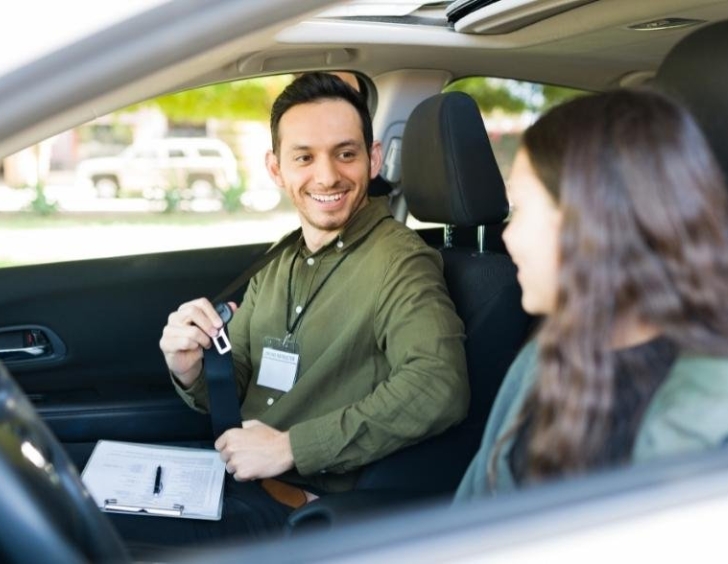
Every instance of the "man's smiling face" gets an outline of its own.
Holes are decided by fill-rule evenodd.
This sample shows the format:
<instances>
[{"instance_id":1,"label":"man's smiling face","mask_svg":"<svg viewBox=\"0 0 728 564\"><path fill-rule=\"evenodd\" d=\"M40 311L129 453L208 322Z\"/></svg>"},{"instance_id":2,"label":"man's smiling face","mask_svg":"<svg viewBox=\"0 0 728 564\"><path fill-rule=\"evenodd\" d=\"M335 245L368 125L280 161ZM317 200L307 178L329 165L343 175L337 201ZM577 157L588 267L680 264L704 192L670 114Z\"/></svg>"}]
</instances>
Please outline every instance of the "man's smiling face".
<instances>
[{"instance_id":1,"label":"man's smiling face","mask_svg":"<svg viewBox=\"0 0 728 564\"><path fill-rule=\"evenodd\" d=\"M284 113L279 122L279 155L268 154L266 163L270 174L278 186L284 189L297 209L302 224L304 237L310 249L314 250L333 239L355 213L367 203L367 190L370 179L377 175L381 166L381 146L375 141L369 155L365 144L360 116L352 105L342 99L327 99L296 105Z\"/></svg>"}]
</instances>

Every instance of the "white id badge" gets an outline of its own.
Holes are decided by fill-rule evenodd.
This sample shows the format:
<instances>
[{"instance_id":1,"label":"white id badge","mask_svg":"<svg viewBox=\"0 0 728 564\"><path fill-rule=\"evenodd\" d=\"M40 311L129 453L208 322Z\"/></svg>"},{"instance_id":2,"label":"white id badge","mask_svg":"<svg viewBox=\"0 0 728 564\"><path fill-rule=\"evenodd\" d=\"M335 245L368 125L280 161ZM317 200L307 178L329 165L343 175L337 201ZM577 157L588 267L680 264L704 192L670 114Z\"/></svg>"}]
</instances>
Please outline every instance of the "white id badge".
<instances>
[{"instance_id":1,"label":"white id badge","mask_svg":"<svg viewBox=\"0 0 728 564\"><path fill-rule=\"evenodd\" d=\"M286 392L292 388L296 380L299 362L298 348L296 344L286 339L278 339L270 337L265 337L257 383L262 386Z\"/></svg>"}]
</instances>

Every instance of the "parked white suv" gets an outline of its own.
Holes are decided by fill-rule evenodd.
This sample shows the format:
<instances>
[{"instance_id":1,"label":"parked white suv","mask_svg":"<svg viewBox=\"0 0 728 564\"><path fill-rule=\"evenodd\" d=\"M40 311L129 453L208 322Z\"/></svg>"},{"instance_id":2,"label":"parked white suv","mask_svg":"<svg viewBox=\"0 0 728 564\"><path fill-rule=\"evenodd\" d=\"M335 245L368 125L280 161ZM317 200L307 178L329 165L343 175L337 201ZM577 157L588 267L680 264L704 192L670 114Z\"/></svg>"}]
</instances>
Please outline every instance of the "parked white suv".
<instances>
[{"instance_id":1,"label":"parked white suv","mask_svg":"<svg viewBox=\"0 0 728 564\"><path fill-rule=\"evenodd\" d=\"M221 140L212 138L174 138L170 137L139 142L128 147L117 156L86 159L78 163L77 172L80 182L91 182L100 197L114 197L120 194L140 194L146 197L156 197L161 192L175 188L190 189L195 196L210 196L216 189L225 190L238 184L238 163L230 147Z\"/></svg>"}]
</instances>

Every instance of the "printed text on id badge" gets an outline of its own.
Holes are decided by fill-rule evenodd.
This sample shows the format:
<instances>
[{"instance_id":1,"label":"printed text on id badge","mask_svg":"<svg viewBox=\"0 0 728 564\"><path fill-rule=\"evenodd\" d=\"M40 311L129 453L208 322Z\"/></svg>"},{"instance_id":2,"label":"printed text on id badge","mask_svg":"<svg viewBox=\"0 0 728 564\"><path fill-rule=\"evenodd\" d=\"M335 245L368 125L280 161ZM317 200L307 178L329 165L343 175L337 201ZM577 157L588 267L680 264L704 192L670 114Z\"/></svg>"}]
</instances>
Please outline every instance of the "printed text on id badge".
<instances>
[{"instance_id":1,"label":"printed text on id badge","mask_svg":"<svg viewBox=\"0 0 728 564\"><path fill-rule=\"evenodd\" d=\"M267 337L264 341L260 368L257 381L259 385L285 392L290 391L295 383L298 371L299 356L296 344L287 339L279 339Z\"/></svg>"}]
</instances>

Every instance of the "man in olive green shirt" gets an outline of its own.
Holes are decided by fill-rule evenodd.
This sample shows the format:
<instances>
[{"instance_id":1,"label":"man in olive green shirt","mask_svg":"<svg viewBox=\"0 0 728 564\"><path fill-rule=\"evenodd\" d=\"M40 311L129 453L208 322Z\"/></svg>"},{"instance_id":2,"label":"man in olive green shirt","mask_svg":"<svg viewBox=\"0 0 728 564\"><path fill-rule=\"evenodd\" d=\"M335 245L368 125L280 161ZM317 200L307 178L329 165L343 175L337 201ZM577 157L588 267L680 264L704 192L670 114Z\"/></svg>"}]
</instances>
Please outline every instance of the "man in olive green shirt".
<instances>
[{"instance_id":1,"label":"man in olive green shirt","mask_svg":"<svg viewBox=\"0 0 728 564\"><path fill-rule=\"evenodd\" d=\"M295 204L302 224L302 238L283 252L252 279L242 303L229 325L236 376L244 423L222 434L215 445L238 484L256 484L257 480L275 477L302 486L308 497L353 488L360 467L401 448L441 432L461 420L468 410L469 398L463 343L463 326L446 291L440 255L423 243L417 234L390 217L386 199L368 200L368 182L378 174L382 160L381 145L372 139L371 121L364 100L341 80L321 72L298 77L274 103L271 121L273 149L265 159L270 175ZM209 408L202 357L223 323L208 300L202 298L185 304L170 316L159 343L180 395L194 408L205 411ZM297 377L282 382L270 368L278 350L294 355ZM239 531L256 534L255 508L235 517ZM282 526L287 512L277 513L259 528L267 530ZM259 495L248 488L242 497Z\"/></svg>"},{"instance_id":2,"label":"man in olive green shirt","mask_svg":"<svg viewBox=\"0 0 728 564\"><path fill-rule=\"evenodd\" d=\"M357 212L336 239L313 254L302 241L287 249L252 281L241 307L229 325L231 342L249 344L233 350L239 388L245 391L242 413L276 429L287 430L296 473L287 477L324 491L338 491L352 488L359 467L402 447L441 432L461 418L467 410L468 395L461 349L462 328L444 291L439 254L422 243L418 235L390 217L386 198L375 200ZM292 271L291 307L305 307L291 336L300 353L299 378L288 393L258 384L256 378L266 337L285 337L289 275ZM204 376L181 394L192 406L204 410L208 407Z\"/></svg>"}]
</instances>

